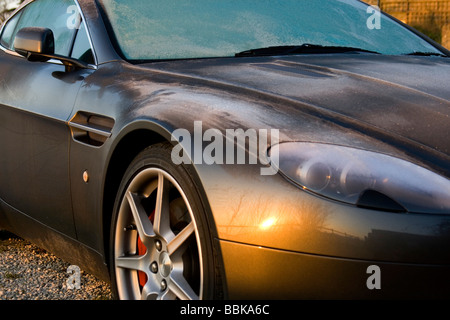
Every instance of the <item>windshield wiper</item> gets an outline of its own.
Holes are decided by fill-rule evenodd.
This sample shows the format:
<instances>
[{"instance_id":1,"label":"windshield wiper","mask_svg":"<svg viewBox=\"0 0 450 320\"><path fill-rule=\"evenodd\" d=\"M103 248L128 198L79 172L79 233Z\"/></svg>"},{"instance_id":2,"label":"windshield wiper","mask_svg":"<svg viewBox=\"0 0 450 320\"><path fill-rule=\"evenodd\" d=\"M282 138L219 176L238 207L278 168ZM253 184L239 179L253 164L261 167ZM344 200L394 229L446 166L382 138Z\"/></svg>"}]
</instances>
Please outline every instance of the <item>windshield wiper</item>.
<instances>
[{"instance_id":1,"label":"windshield wiper","mask_svg":"<svg viewBox=\"0 0 450 320\"><path fill-rule=\"evenodd\" d=\"M448 58L449 56L446 55L441 53L431 52L412 52L405 55L418 56L433 56L444 57Z\"/></svg>"},{"instance_id":2,"label":"windshield wiper","mask_svg":"<svg viewBox=\"0 0 450 320\"><path fill-rule=\"evenodd\" d=\"M332 46L327 46L308 44L302 44L304 45L282 46L275 46L253 49L248 50L240 52L235 54L236 57L268 56L284 55L305 54L314 54L337 53L341 53L358 52L380 54L377 52L354 47Z\"/></svg>"}]
</instances>

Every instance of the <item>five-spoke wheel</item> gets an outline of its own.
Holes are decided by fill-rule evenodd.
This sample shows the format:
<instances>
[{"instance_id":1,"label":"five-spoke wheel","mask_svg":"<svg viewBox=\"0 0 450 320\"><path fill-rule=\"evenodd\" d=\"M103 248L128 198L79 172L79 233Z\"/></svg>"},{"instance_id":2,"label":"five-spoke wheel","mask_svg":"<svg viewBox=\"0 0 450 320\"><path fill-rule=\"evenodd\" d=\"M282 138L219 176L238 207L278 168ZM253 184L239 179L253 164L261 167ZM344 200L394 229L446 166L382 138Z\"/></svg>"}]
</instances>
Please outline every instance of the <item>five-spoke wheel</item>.
<instances>
[{"instance_id":1,"label":"five-spoke wheel","mask_svg":"<svg viewBox=\"0 0 450 320\"><path fill-rule=\"evenodd\" d=\"M114 222L112 230L112 270L118 299L204 299L205 277L205 253L201 250L207 250L198 225L203 223L199 217L198 201L192 201L176 178L186 185L185 177L178 171L182 169L172 165L166 156L166 165L161 165L161 161L154 161L162 154L148 151L141 155L130 168L127 175L131 177L125 180L116 205Z\"/></svg>"}]
</instances>

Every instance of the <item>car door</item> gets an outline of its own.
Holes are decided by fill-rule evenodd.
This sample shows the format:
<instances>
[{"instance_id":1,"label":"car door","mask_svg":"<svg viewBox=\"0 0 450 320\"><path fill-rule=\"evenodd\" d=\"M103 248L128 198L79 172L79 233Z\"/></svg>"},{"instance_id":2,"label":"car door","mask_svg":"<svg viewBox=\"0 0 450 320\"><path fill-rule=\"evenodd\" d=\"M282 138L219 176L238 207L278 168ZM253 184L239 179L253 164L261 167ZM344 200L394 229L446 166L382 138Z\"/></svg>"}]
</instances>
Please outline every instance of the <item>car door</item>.
<instances>
[{"instance_id":1,"label":"car door","mask_svg":"<svg viewBox=\"0 0 450 320\"><path fill-rule=\"evenodd\" d=\"M72 0L35 0L26 6L7 22L3 28L0 38L0 192L0 198L10 206L49 227L72 237L76 237L72 209L69 173L69 153L70 131L67 125L79 89L84 78L91 71L84 69L67 71L60 61L51 60L46 62L32 62L14 53L14 36L22 27L44 27L52 30L55 38L55 53L63 56L82 55L74 57L85 59L89 63L93 63L92 51L79 49L77 39L86 38L83 24L80 24L80 17L76 3Z\"/></svg>"}]
</instances>

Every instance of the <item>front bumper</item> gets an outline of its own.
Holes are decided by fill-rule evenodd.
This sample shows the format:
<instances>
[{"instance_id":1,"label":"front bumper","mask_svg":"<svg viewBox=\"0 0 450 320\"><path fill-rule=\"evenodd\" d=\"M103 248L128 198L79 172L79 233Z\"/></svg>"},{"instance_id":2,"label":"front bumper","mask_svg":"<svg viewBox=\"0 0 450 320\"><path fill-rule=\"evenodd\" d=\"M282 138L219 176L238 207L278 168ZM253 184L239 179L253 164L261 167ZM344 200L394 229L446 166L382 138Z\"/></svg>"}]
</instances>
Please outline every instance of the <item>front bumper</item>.
<instances>
[{"instance_id":1,"label":"front bumper","mask_svg":"<svg viewBox=\"0 0 450 320\"><path fill-rule=\"evenodd\" d=\"M292 252L225 241L219 241L222 252L229 299L350 299L450 299L450 265L435 265L404 263L397 263L363 260L349 259Z\"/></svg>"}]
</instances>

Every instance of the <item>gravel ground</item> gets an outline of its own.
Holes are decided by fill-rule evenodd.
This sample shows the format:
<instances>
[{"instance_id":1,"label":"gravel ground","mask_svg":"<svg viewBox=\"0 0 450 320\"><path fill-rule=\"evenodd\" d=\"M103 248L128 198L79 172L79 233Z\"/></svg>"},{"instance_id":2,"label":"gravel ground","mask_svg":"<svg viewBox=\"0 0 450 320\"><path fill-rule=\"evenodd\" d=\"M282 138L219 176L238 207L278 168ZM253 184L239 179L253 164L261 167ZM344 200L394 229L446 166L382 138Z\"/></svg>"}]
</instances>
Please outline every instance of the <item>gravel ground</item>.
<instances>
[{"instance_id":1,"label":"gravel ground","mask_svg":"<svg viewBox=\"0 0 450 320\"><path fill-rule=\"evenodd\" d=\"M72 272L68 272L70 264L26 241L7 232L0 230L0 300L111 300L111 294L109 284L99 280L95 277L80 270L80 280L79 285L72 289L69 288L68 281L75 274Z\"/></svg>"}]
</instances>

